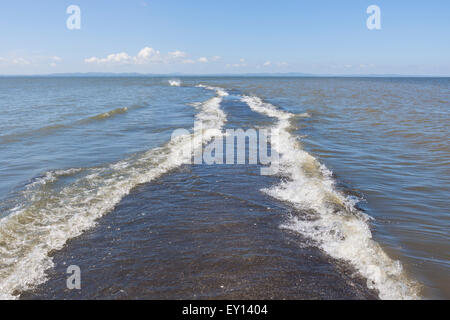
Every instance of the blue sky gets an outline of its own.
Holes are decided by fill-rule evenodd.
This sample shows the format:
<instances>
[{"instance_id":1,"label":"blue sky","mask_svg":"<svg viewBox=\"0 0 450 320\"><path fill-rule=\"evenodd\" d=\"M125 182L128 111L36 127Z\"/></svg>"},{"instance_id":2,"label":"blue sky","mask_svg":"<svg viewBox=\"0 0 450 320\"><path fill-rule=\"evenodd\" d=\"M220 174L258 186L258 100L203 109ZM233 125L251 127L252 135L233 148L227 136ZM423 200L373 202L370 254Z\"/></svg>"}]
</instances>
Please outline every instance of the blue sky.
<instances>
[{"instance_id":1,"label":"blue sky","mask_svg":"<svg viewBox=\"0 0 450 320\"><path fill-rule=\"evenodd\" d=\"M0 9L0 74L38 74L68 72L90 72L195 73L298 72L324 74L381 74L390 73L420 75L450 75L450 0L411 1L401 0L291 1L242 0L238 1L172 0L41 0L2 1ZM381 30L370 30L366 27L367 7L374 4L381 8ZM78 5L81 10L81 30L69 30L66 26L67 15L66 10L69 5Z\"/></svg>"}]
</instances>

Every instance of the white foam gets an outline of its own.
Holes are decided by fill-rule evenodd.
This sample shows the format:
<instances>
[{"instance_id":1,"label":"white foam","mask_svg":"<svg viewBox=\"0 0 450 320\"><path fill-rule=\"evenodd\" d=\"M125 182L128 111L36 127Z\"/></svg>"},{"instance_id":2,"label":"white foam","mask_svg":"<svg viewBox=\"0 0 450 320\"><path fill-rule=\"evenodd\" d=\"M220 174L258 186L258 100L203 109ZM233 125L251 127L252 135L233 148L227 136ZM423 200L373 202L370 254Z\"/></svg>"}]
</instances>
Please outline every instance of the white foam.
<instances>
[{"instance_id":1,"label":"white foam","mask_svg":"<svg viewBox=\"0 0 450 320\"><path fill-rule=\"evenodd\" d=\"M195 128L192 134L178 137L165 145L148 151L144 153L108 166L84 169L80 174L80 169L49 172L23 193L24 202L10 211L8 215L0 220L0 299L17 299L20 293L46 281L46 270L53 267L53 261L49 255L51 251L61 249L68 240L81 234L95 225L97 219L109 212L137 185L148 182L185 163L190 163L191 153L191 141L194 141L194 150L202 147L202 140L193 138L200 136L204 130L220 131L226 120L226 115L220 108L221 99L226 93L223 89L212 88L218 95L201 104L196 117L204 122L201 130ZM48 188L48 183L55 182L60 175L81 174L74 182L56 191ZM207 135L203 142L212 137Z\"/></svg>"},{"instance_id":2,"label":"white foam","mask_svg":"<svg viewBox=\"0 0 450 320\"><path fill-rule=\"evenodd\" d=\"M44 176L33 179L30 183L26 185L26 189L28 190L32 190L34 188L38 186L47 185L45 184L53 182L55 181L60 177L74 174L83 170L84 169L78 168L69 168L71 169L63 170L58 170L50 171L46 172Z\"/></svg>"},{"instance_id":3,"label":"white foam","mask_svg":"<svg viewBox=\"0 0 450 320\"><path fill-rule=\"evenodd\" d=\"M300 233L313 241L333 258L344 260L352 265L362 276L366 278L368 287L378 290L380 299L419 299L417 284L405 275L400 262L392 260L383 250L379 244L373 240L369 225L370 218L355 207L355 199L346 196L336 188L335 184L330 171L302 148L297 138L289 132L291 113L283 111L257 97L243 96L242 101L248 104L252 110L277 119L277 124L271 129L278 134L278 139L272 140L272 149L280 155L280 173L285 178L281 183L263 191L277 199L291 203L300 210L305 211L305 216L291 216L289 222L280 226Z\"/></svg>"},{"instance_id":4,"label":"white foam","mask_svg":"<svg viewBox=\"0 0 450 320\"><path fill-rule=\"evenodd\" d=\"M168 81L170 85L170 86L174 86L178 87L181 86L181 80L168 80Z\"/></svg>"},{"instance_id":5,"label":"white foam","mask_svg":"<svg viewBox=\"0 0 450 320\"><path fill-rule=\"evenodd\" d=\"M196 86L202 88L204 88L210 90L216 91L217 94L222 97L230 95L224 89L219 87L209 86L201 84L200 84Z\"/></svg>"}]
</instances>

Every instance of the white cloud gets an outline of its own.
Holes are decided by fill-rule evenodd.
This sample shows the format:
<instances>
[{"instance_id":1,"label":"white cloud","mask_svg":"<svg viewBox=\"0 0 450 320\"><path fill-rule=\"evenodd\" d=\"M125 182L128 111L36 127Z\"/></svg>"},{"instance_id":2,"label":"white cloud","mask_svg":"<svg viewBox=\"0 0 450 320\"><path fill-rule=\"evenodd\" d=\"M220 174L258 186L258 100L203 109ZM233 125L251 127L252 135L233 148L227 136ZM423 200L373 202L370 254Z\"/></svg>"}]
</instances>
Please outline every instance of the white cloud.
<instances>
[{"instance_id":1,"label":"white cloud","mask_svg":"<svg viewBox=\"0 0 450 320\"><path fill-rule=\"evenodd\" d=\"M209 60L205 57L202 57L198 59L198 62L205 63L209 62L207 61Z\"/></svg>"},{"instance_id":2,"label":"white cloud","mask_svg":"<svg viewBox=\"0 0 450 320\"><path fill-rule=\"evenodd\" d=\"M194 60L190 59L186 59L181 62L184 64L193 64L196 62Z\"/></svg>"},{"instance_id":3,"label":"white cloud","mask_svg":"<svg viewBox=\"0 0 450 320\"><path fill-rule=\"evenodd\" d=\"M25 58L19 57L20 58L15 58L12 60L12 64L17 65L30 65L31 63L31 61Z\"/></svg>"},{"instance_id":4,"label":"white cloud","mask_svg":"<svg viewBox=\"0 0 450 320\"><path fill-rule=\"evenodd\" d=\"M0 62L4 66L8 66L20 68L33 66L34 67L46 65L47 66L55 66L63 59L58 56L40 56L42 55L30 56L22 55L20 56L15 53L11 53L8 57L0 57Z\"/></svg>"},{"instance_id":5,"label":"white cloud","mask_svg":"<svg viewBox=\"0 0 450 320\"><path fill-rule=\"evenodd\" d=\"M133 59L127 53L123 52L121 53L111 54L104 58L101 58L93 57L85 59L85 63L95 63L100 64L115 63L119 64L130 63Z\"/></svg>"},{"instance_id":6,"label":"white cloud","mask_svg":"<svg viewBox=\"0 0 450 320\"><path fill-rule=\"evenodd\" d=\"M136 57L131 57L132 62L136 63L137 64L142 64L163 62L163 59L160 52L150 47L146 47L142 49L141 49ZM127 53L126 56L128 56L129 57Z\"/></svg>"},{"instance_id":7,"label":"white cloud","mask_svg":"<svg viewBox=\"0 0 450 320\"><path fill-rule=\"evenodd\" d=\"M221 56L213 56L212 58L211 56L211 61L217 61L221 59Z\"/></svg>"},{"instance_id":8,"label":"white cloud","mask_svg":"<svg viewBox=\"0 0 450 320\"><path fill-rule=\"evenodd\" d=\"M243 67L247 66L247 63L246 63L244 58L240 58L242 59L239 59L240 63L228 64L225 66L228 68L232 67L237 68Z\"/></svg>"},{"instance_id":9,"label":"white cloud","mask_svg":"<svg viewBox=\"0 0 450 320\"><path fill-rule=\"evenodd\" d=\"M103 58L95 57L86 58L83 62L90 64L114 64L119 65L132 64L136 65L151 64L164 64L180 62L183 63L193 63L193 60L189 59L180 60L187 57L187 53L179 50L174 51L163 54L159 51L153 48L149 47L144 47L138 52L136 56L131 56L125 52L110 54Z\"/></svg>"},{"instance_id":10,"label":"white cloud","mask_svg":"<svg viewBox=\"0 0 450 320\"><path fill-rule=\"evenodd\" d=\"M281 67L286 66L289 64L285 62L274 62L274 63L270 61L267 61L261 66L266 67L275 65Z\"/></svg>"},{"instance_id":11,"label":"white cloud","mask_svg":"<svg viewBox=\"0 0 450 320\"><path fill-rule=\"evenodd\" d=\"M187 56L188 55L184 52L177 50L176 51L170 52L169 51L169 56L176 59L177 58L183 58Z\"/></svg>"},{"instance_id":12,"label":"white cloud","mask_svg":"<svg viewBox=\"0 0 450 320\"><path fill-rule=\"evenodd\" d=\"M87 58L83 61L86 63L98 63L99 61L100 60L96 57L90 57L92 58Z\"/></svg>"},{"instance_id":13,"label":"white cloud","mask_svg":"<svg viewBox=\"0 0 450 320\"><path fill-rule=\"evenodd\" d=\"M22 69L28 67L32 67L47 66L54 67L58 65L58 63L62 61L62 58L58 56L48 56L34 55L30 56L22 53L20 56L17 52L12 52L6 57L0 57L0 62L3 67L21 68Z\"/></svg>"},{"instance_id":14,"label":"white cloud","mask_svg":"<svg viewBox=\"0 0 450 320\"><path fill-rule=\"evenodd\" d=\"M48 64L52 67L56 67L57 66L57 62L63 61L62 60L62 58L58 56L54 56L50 58L51 60L50 64Z\"/></svg>"}]
</instances>

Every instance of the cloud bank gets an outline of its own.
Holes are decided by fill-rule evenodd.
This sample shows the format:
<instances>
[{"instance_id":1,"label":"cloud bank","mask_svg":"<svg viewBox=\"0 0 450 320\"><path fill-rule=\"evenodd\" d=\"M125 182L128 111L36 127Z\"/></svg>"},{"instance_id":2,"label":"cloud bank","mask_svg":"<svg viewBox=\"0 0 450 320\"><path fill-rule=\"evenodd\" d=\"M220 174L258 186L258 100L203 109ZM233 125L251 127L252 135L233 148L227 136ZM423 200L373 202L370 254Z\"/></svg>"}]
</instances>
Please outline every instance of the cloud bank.
<instances>
[{"instance_id":1,"label":"cloud bank","mask_svg":"<svg viewBox=\"0 0 450 320\"><path fill-rule=\"evenodd\" d=\"M170 52L165 54L151 47L143 47L134 57L126 52L114 53L108 55L104 57L98 57L94 56L89 58L84 59L84 62L88 64L109 65L133 65L156 64L168 64L179 63L183 64L206 63L213 61L217 61L222 58L219 56L212 56L211 58L205 57L201 57L197 59L188 58L188 53L178 50Z\"/></svg>"}]
</instances>

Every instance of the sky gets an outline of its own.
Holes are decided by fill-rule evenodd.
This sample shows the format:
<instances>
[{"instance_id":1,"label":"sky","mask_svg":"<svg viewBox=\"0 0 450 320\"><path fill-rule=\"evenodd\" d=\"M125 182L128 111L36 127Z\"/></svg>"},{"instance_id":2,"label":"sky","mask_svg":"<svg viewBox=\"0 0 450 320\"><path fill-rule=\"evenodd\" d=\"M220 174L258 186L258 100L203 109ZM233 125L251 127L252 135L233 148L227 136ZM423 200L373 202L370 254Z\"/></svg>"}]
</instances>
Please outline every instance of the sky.
<instances>
[{"instance_id":1,"label":"sky","mask_svg":"<svg viewBox=\"0 0 450 320\"><path fill-rule=\"evenodd\" d=\"M189 73L199 74L230 73L276 73L295 72L319 74L391 74L450 76L450 0L415 1L411 0L319 0L313 1L289 0L225 0L69 0L15 0L0 2L0 74L36 74L86 72ZM368 30L367 21L372 14L367 13L367 8L373 4L380 8L380 29ZM70 5L76 5L80 10L80 28L68 29L67 22L74 12L66 13Z\"/></svg>"}]
</instances>

